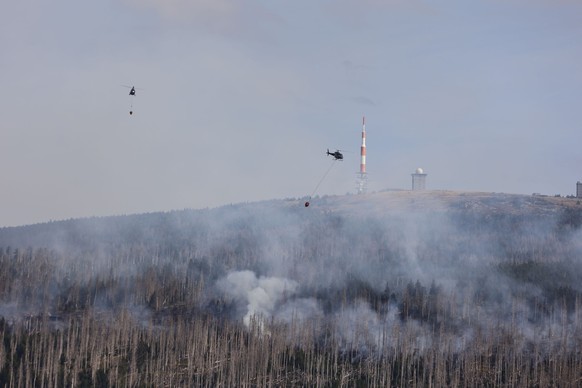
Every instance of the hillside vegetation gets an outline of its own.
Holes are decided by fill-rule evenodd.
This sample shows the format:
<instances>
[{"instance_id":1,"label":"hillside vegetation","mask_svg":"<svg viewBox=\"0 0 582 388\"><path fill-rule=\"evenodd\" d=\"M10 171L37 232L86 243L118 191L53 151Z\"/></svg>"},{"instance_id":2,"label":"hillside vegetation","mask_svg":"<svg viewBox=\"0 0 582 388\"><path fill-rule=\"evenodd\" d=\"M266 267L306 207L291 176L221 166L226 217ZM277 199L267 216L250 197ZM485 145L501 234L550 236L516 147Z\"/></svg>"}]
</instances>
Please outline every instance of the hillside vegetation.
<instances>
[{"instance_id":1,"label":"hillside vegetation","mask_svg":"<svg viewBox=\"0 0 582 388\"><path fill-rule=\"evenodd\" d=\"M0 229L0 386L209 386L581 386L582 377L582 205L575 199L484 193L390 191L365 195L314 198L307 209L299 198L227 206L211 209L72 220Z\"/></svg>"}]
</instances>

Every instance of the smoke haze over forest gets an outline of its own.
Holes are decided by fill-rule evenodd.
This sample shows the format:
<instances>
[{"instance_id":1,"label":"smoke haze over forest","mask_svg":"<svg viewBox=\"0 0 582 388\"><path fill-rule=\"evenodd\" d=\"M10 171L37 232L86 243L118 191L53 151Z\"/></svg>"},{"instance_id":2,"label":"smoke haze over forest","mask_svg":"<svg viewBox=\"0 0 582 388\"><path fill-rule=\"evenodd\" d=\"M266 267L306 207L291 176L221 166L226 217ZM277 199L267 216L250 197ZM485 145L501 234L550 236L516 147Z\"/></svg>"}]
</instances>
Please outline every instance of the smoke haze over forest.
<instances>
[{"instance_id":1,"label":"smoke haze over forest","mask_svg":"<svg viewBox=\"0 0 582 388\"><path fill-rule=\"evenodd\" d=\"M582 292L581 236L578 226L579 218L569 219L572 209L547 203L534 197L493 195L484 199L461 195L448 202L446 196L394 192L374 195L358 204L359 197L328 197L317 200L314 209L304 209L296 200L263 202L228 206L212 210L188 211L74 220L0 230L0 245L19 249L19 255L31 253L27 249L47 248L51 251L47 284L49 295L36 295L27 303L16 303L23 296L14 290L10 299L4 301L4 311L15 303L27 313L58 313L58 296L69 284L86 285L98 279L111 277L121 284L131 284L149 270L204 283L196 308L215 314L211 303L219 299L225 306L219 313L230 319L248 322L253 314L290 323L294 319L304 320L326 318L350 326L350 315L370 316L370 328L402 314L402 298L411 282L425 292L437 290L452 309L463 309L462 319L454 324L458 338L464 338L479 327L520 322L526 335L545 333L552 321L548 316L534 311L535 302L558 297L552 294L562 288L576 296ZM147 308L147 302L131 294L135 287L127 285L127 295L115 302L116 307ZM523 266L534 272L522 278L506 268L513 265ZM413 315L410 320L422 327L426 322ZM547 276L552 272L557 276L537 281L536 276ZM364 303L371 296L376 302Z\"/></svg>"},{"instance_id":2,"label":"smoke haze over forest","mask_svg":"<svg viewBox=\"0 0 582 388\"><path fill-rule=\"evenodd\" d=\"M517 352L539 352L540 357L547 357L555 351L574 352L582 345L582 242L582 208L575 199L496 194L437 192L387 192L360 196L316 197L307 209L300 198L226 206L211 210L192 210L114 217L81 219L0 229L1 265L0 314L9 323L19 325L33 317L50 317L54 327L68 328L70 315L80 313L106 317L113 325L120 313L127 314L144 328L158 325L163 332L173 327L166 319L216 320L264 336L282 337L288 345L303 348L307 337L321 349L330 348L355 362L401 353L404 343L420 355L429 355L437 349L455 354L466 354L482 344L502 342Z\"/></svg>"}]
</instances>

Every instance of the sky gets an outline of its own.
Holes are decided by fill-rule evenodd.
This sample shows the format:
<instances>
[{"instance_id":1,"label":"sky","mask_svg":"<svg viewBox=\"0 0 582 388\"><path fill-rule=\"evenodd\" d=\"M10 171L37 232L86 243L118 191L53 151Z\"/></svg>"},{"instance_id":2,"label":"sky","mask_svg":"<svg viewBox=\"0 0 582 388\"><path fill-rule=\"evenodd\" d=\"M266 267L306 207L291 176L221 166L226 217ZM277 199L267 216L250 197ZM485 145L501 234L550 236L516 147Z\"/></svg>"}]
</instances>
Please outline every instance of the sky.
<instances>
[{"instance_id":1,"label":"sky","mask_svg":"<svg viewBox=\"0 0 582 388\"><path fill-rule=\"evenodd\" d=\"M362 116L366 116L369 191L411 188L411 173L420 166L427 175L427 189L572 195L582 175L582 108L582 3L573 0L435 1L405 0L103 0L98 2L25 0L0 4L0 226L12 226L74 218L216 207L226 204L317 195L354 193L359 161ZM327 148L344 150L344 161L333 163L325 153ZM139 87L133 99L123 85Z\"/></svg>"}]
</instances>

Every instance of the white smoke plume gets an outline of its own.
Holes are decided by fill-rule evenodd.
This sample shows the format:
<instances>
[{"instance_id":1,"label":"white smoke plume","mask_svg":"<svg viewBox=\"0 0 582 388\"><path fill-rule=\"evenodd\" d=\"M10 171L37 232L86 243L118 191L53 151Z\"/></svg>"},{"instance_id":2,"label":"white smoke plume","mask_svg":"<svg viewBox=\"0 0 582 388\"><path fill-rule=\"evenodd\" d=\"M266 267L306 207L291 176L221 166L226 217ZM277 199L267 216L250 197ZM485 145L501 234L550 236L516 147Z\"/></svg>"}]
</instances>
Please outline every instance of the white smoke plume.
<instances>
[{"instance_id":1,"label":"white smoke plume","mask_svg":"<svg viewBox=\"0 0 582 388\"><path fill-rule=\"evenodd\" d=\"M271 319L281 308L284 312L288 307L284 307L286 300L294 295L298 291L299 284L292 280L275 277L257 277L254 272L248 270L232 272L217 282L217 288L226 295L238 301L241 301L246 304L246 311L243 318L244 325L249 326L253 317L260 319Z\"/></svg>"}]
</instances>

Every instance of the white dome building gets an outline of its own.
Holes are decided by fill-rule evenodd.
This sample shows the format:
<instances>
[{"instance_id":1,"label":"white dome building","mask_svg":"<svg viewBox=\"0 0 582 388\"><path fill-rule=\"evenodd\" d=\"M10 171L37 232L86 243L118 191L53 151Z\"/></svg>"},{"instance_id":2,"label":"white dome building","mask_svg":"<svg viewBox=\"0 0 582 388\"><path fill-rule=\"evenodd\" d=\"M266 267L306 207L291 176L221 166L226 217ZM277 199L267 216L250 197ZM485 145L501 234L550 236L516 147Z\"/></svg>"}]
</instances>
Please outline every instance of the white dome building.
<instances>
[{"instance_id":1,"label":"white dome building","mask_svg":"<svg viewBox=\"0 0 582 388\"><path fill-rule=\"evenodd\" d=\"M412 190L415 191L422 190L426 190L426 178L427 174L425 173L424 173L423 169L419 167L419 168L416 169L415 173L411 174L412 178Z\"/></svg>"}]
</instances>

